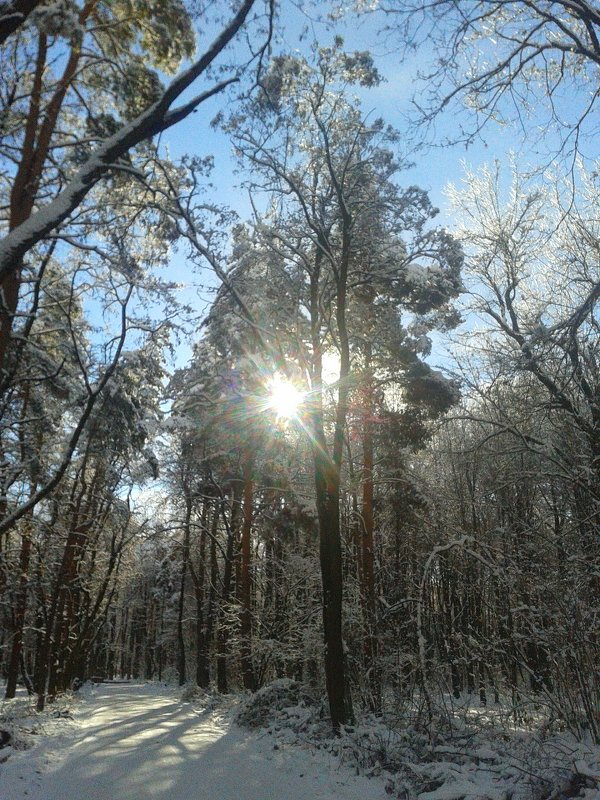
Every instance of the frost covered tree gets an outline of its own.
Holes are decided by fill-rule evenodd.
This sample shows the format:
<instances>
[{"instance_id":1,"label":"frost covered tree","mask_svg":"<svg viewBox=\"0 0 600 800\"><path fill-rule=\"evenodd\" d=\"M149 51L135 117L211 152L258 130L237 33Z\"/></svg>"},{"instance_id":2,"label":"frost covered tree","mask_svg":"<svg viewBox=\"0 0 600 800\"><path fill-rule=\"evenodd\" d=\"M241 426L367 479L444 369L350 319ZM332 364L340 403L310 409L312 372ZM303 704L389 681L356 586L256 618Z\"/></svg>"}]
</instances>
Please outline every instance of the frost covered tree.
<instances>
[{"instance_id":1,"label":"frost covered tree","mask_svg":"<svg viewBox=\"0 0 600 800\"><path fill-rule=\"evenodd\" d=\"M2 47L3 64L6 56L7 82L3 84L4 122L0 145L5 237L0 248L9 259L3 272L0 343L2 413L0 477L3 487L0 528L3 536L54 493L67 472L95 408L115 372L126 341L133 346L139 330L156 331L167 327L175 309L169 285L157 278L152 269L165 264L169 246L176 233L171 219L157 208L155 197L180 179L181 171L159 159L149 139L160 129L152 126L169 111L180 92L208 68L246 19L252 3L246 4L196 63L176 80L158 108L156 101L163 91L157 72L173 73L194 49L193 21L185 7L175 4L140 5L91 3L79 9L74 3L41 5ZM37 425L28 399L34 384L38 397L61 398L51 406L61 415L67 402L75 409L64 415L54 459L31 478L30 465L39 461L40 443L30 446ZM48 296L59 311L58 326L66 336L56 347L36 319ZM170 116L167 125L174 123L214 92L210 88ZM85 171L108 139L105 167ZM85 175L76 204L68 189L82 169ZM67 196L71 212L77 205L78 215L60 226ZM164 319L157 322L143 307L163 308ZM42 221L43 234L34 222L24 239L21 235L33 216ZM93 325L76 313L82 307L95 318ZM26 261L14 249L15 237L25 247ZM57 274L67 289L57 294L54 282ZM219 92L229 81L216 78L213 88ZM150 188L145 177L154 172L160 177ZM18 428L24 444L18 445L14 433ZM8 562L1 565L7 575Z\"/></svg>"},{"instance_id":2,"label":"frost covered tree","mask_svg":"<svg viewBox=\"0 0 600 800\"><path fill-rule=\"evenodd\" d=\"M574 729L590 728L597 737L597 685L588 668L598 651L593 609L588 600L598 592L598 511L597 262L598 234L595 216L597 189L595 176L581 175L582 190L575 204L564 205L566 193L559 183L542 187L515 172L507 189L498 168L469 174L463 187L452 190L453 199L462 216L461 238L466 252L464 276L469 292L465 302L472 323L461 335L455 351L468 400L435 444L432 457L445 470L433 480L444 490L432 504L443 536L455 532L450 549L437 556L435 540L430 568L439 582L427 625L440 624L440 636L427 637L427 658L447 663L457 696L464 686L485 694L485 686L509 685L516 708L525 692L534 692ZM467 554L471 579L465 579L459 562Z\"/></svg>"},{"instance_id":3,"label":"frost covered tree","mask_svg":"<svg viewBox=\"0 0 600 800\"><path fill-rule=\"evenodd\" d=\"M239 626L232 629L238 644L243 685L248 689L256 687L261 660L253 657L252 644L258 630L253 611L255 603L254 532L262 523L262 514L282 503L289 504L290 497L281 494L280 481L285 479L279 463L285 448L285 442L275 424L275 412L270 403L270 389L274 376L283 364L282 344L290 339L289 324L296 309L277 265L278 257L261 249L244 226L235 228L229 267L217 266L224 280L206 320L204 335L197 344L192 362L175 376L175 424L180 450L180 469L186 470L191 493L198 505L217 503L228 513L224 520L226 541L220 552L224 559L217 621L217 682L221 692L227 689L231 610L237 602L239 609ZM187 233L196 256L199 235L198 220L189 217L187 221L195 225ZM223 528L215 516L215 534ZM200 537L206 525L200 525Z\"/></svg>"},{"instance_id":4,"label":"frost covered tree","mask_svg":"<svg viewBox=\"0 0 600 800\"><path fill-rule=\"evenodd\" d=\"M347 420L353 383L350 303L361 285L371 283L377 295L377 278L366 278L367 266L361 262L361 252L368 250L360 220L378 220L380 229L397 232L396 256L376 265L381 283L401 290L402 283L410 283L410 270L419 273L429 285L431 307L442 305L459 288L460 251L442 234L424 230L433 213L423 193L416 190L400 191L392 179L398 169L391 150L396 136L380 120L368 124L344 90L353 83L374 86L380 80L368 53L346 54L338 40L332 48L320 48L313 66L303 59L285 56L275 59L263 82L260 95L228 121L236 149L254 175L249 178L254 191L264 191L271 199L272 211L261 220L258 230L265 246L283 259L286 277L298 299L296 359L308 378L307 426L313 454L317 512L319 521L325 651L325 674L333 727L348 722L352 714L344 678L345 662L342 629L342 548L340 514L341 486ZM339 359L333 390L335 398L331 407L326 404L323 370L324 356L334 351ZM330 435L328 417L333 417Z\"/></svg>"},{"instance_id":5,"label":"frost covered tree","mask_svg":"<svg viewBox=\"0 0 600 800\"><path fill-rule=\"evenodd\" d=\"M487 341L499 343L493 350L498 369L506 374L529 375L537 385L542 399L540 403L560 425L571 429L578 454L575 458L571 444L555 454L582 489L586 510L581 513L582 532L591 556L597 555L594 530L598 523L598 466L600 462L600 397L597 380L598 358L597 313L600 279L597 268L597 256L600 239L594 210L598 201L598 189L596 175L581 174L582 190L575 202L564 201L564 187L560 182L544 188L530 184L515 170L505 201L500 186L499 167L468 175L469 187L452 191L452 198L462 214L463 227L461 235L469 253L467 273L471 279L470 310L482 320Z\"/></svg>"},{"instance_id":6,"label":"frost covered tree","mask_svg":"<svg viewBox=\"0 0 600 800\"><path fill-rule=\"evenodd\" d=\"M572 158L581 151L585 152L586 140L593 135L593 119L598 100L597 79L600 62L600 6L587 0L559 0L550 3L536 0L435 0L426 3L383 0L375 5L375 11L383 13L388 30L402 34L404 52L407 56L422 45L435 52L433 67L423 69L422 93L414 100L421 119L433 127L439 114L447 108L456 108L455 100L461 101L474 116L460 115L464 122L457 135L463 141L472 142L490 120L521 128L523 134L545 146L550 153Z\"/></svg>"},{"instance_id":7,"label":"frost covered tree","mask_svg":"<svg viewBox=\"0 0 600 800\"><path fill-rule=\"evenodd\" d=\"M85 674L88 651L98 634L117 580L123 553L138 525L133 521L126 497L132 486L153 474L154 460L146 445L156 426L162 374L162 342L150 338L138 351L125 353L109 387L105 386L91 412L84 433L79 439L60 482L53 493L40 500L35 514L25 514L5 537L3 553L9 591L15 592L10 653L7 666L7 697L12 695L22 657L30 665L35 662L34 684L40 709L47 698L68 687L72 680ZM39 475L53 466L43 452L62 434L60 421L55 419L55 431L46 431L45 440L37 442L35 456ZM24 623L32 615L37 621L35 642L24 636ZM21 538L18 571L13 562L13 548ZM39 422L48 427L48 416L41 416Z\"/></svg>"},{"instance_id":8,"label":"frost covered tree","mask_svg":"<svg viewBox=\"0 0 600 800\"><path fill-rule=\"evenodd\" d=\"M93 187L105 176L121 172L144 180L143 162L136 162L134 149L194 111L202 103L238 80L244 69L244 63L221 67L229 74L215 78L210 69L244 25L248 25L255 0L246 0L226 20L216 20L217 36L196 56L192 15L182 3L116 3L90 2L81 6L67 2L38 5L15 34L6 40L0 53L6 80L2 89L3 121L1 144L4 237L0 242L0 278L3 298L0 333L0 363L3 367L18 303L24 257L81 206ZM172 75L186 58L191 62L164 89L157 71ZM195 96L173 107L183 92L200 80L206 81ZM200 12L204 24L209 18Z\"/></svg>"}]
</instances>

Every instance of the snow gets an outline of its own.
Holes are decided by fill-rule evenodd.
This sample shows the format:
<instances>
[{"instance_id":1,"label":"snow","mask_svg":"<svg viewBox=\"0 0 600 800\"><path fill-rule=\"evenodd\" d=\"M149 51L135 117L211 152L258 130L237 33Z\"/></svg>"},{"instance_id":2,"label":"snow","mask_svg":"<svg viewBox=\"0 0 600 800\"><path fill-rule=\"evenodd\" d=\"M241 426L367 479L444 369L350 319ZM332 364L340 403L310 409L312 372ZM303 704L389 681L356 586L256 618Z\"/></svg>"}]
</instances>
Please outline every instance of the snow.
<instances>
[{"instance_id":1,"label":"snow","mask_svg":"<svg viewBox=\"0 0 600 800\"><path fill-rule=\"evenodd\" d=\"M429 280L429 270L421 265L416 263L408 263L406 269L406 281L417 286L426 286Z\"/></svg>"},{"instance_id":2,"label":"snow","mask_svg":"<svg viewBox=\"0 0 600 800\"><path fill-rule=\"evenodd\" d=\"M384 800L388 796L405 800L557 800L568 797L583 800L600 800L600 747L560 731L553 733L537 728L518 730L504 725L504 715L483 708L477 717L469 705L456 712L451 728L437 720L429 733L403 716L364 716L358 724L345 727L339 737L332 736L323 703L294 681L281 679L242 699L203 691L191 685L181 690L158 684L120 682L84 686L74 699L64 698L36 716L31 701L23 697L0 704L0 727L12 731L14 747L0 749L0 800L256 800ZM27 741L36 743L24 751Z\"/></svg>"},{"instance_id":3,"label":"snow","mask_svg":"<svg viewBox=\"0 0 600 800\"><path fill-rule=\"evenodd\" d=\"M79 10L72 0L55 0L55 2L48 2L34 9L29 16L29 20L38 29L40 33L44 33L48 36L61 36L75 42L82 39L83 33L83 28L79 20Z\"/></svg>"},{"instance_id":4,"label":"snow","mask_svg":"<svg viewBox=\"0 0 600 800\"><path fill-rule=\"evenodd\" d=\"M574 763L574 767L577 773L582 776L591 778L596 781L600 781L600 762L597 766L597 769L593 770L588 765L584 760L579 760Z\"/></svg>"},{"instance_id":5,"label":"snow","mask_svg":"<svg viewBox=\"0 0 600 800\"><path fill-rule=\"evenodd\" d=\"M577 741L573 735L565 732L551 733L533 722L526 730L506 725L507 709L501 706L495 709L473 707L471 698L465 697L463 706L455 709L451 724L439 717L433 720L428 735L419 723L401 714L389 713L384 716L365 715L357 725L346 726L339 738L332 738L322 704L299 692L300 685L292 681L279 680L265 687L242 704L236 719L251 727L262 726L275 744L312 750L322 748L358 774L377 776L384 781L387 795L404 800L546 800L573 797L600 800L600 747L589 742ZM286 705L286 695L289 702L298 699L298 705Z\"/></svg>"},{"instance_id":6,"label":"snow","mask_svg":"<svg viewBox=\"0 0 600 800\"><path fill-rule=\"evenodd\" d=\"M386 796L382 781L353 774L328 753L321 751L312 753L292 746L274 745L272 738L235 726L226 707L195 709L193 704L182 702L173 690L150 684L101 684L88 694L74 712L75 724L40 740L32 749L13 754L0 768L0 800L166 800L189 800L193 798L216 800L380 800Z\"/></svg>"}]
</instances>

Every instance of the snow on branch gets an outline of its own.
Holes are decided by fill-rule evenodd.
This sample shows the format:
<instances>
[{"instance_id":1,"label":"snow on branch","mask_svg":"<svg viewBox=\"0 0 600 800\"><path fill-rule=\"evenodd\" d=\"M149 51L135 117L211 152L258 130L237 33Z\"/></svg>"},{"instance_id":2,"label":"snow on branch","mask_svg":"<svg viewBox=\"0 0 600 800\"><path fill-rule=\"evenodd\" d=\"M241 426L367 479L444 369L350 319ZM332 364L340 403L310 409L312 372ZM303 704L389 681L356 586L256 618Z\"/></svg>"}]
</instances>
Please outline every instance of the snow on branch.
<instances>
[{"instance_id":1,"label":"snow on branch","mask_svg":"<svg viewBox=\"0 0 600 800\"><path fill-rule=\"evenodd\" d=\"M219 82L209 89L176 108L171 109L172 105L197 78L204 73L232 40L245 22L250 11L256 0L244 0L238 11L200 58L172 81L159 99L130 123L105 140L95 151L58 196L49 204L41 208L22 224L10 231L0 242L0 282L17 269L23 257L33 246L54 229L74 211L97 182L133 147L172 126L183 119L204 102L238 80L239 74Z\"/></svg>"}]
</instances>

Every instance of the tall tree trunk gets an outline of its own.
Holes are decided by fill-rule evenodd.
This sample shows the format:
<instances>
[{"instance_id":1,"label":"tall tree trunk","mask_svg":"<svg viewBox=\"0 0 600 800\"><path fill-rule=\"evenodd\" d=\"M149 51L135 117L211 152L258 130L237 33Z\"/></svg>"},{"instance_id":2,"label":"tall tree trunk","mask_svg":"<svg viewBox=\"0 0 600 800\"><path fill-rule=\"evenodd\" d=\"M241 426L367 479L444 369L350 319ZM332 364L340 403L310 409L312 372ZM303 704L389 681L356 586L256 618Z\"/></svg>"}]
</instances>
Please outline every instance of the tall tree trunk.
<instances>
[{"instance_id":1,"label":"tall tree trunk","mask_svg":"<svg viewBox=\"0 0 600 800\"><path fill-rule=\"evenodd\" d=\"M194 586L194 591L196 606L196 682L199 687L208 688L210 678L209 674L208 653L206 637L205 597L205 586L206 566L205 562L207 531L209 520L209 499L205 497L203 501L200 526L199 559L197 569L190 558L190 573ZM216 510L213 516L217 516Z\"/></svg>"},{"instance_id":2,"label":"tall tree trunk","mask_svg":"<svg viewBox=\"0 0 600 800\"><path fill-rule=\"evenodd\" d=\"M326 687L329 703L331 721L335 730L350 720L346 702L345 671L345 662L342 631L342 561L339 502L340 484L339 472L320 447L313 451L315 467L315 482L317 509L319 524L319 548L323 594L323 628L325 651L325 667Z\"/></svg>"},{"instance_id":3,"label":"tall tree trunk","mask_svg":"<svg viewBox=\"0 0 600 800\"><path fill-rule=\"evenodd\" d=\"M313 353L313 385L317 390L310 410L312 447L314 466L316 501L319 526L319 547L323 597L323 628L325 655L324 661L327 692L332 726L335 731L352 719L351 701L347 689L342 624L343 577L340 520L340 479L348 398L349 350L345 321L345 302L347 263L342 265L338 286L336 317L341 350L338 397L332 457L329 453L324 430L322 386L322 351L319 297L319 277L322 254L319 250L314 271L311 276L311 333Z\"/></svg>"},{"instance_id":4,"label":"tall tree trunk","mask_svg":"<svg viewBox=\"0 0 600 800\"><path fill-rule=\"evenodd\" d=\"M19 560L19 582L15 600L13 637L7 671L7 680L5 694L5 699L11 699L15 697L18 677L22 657L23 633L27 604L31 547L31 540L30 517L24 520L22 525L21 542L21 548Z\"/></svg>"},{"instance_id":5,"label":"tall tree trunk","mask_svg":"<svg viewBox=\"0 0 600 800\"><path fill-rule=\"evenodd\" d=\"M381 711L382 695L381 678L378 660L377 606L375 578L374 521L374 473L373 419L375 410L375 397L372 368L373 303L374 295L369 286L365 288L366 297L365 312L367 331L364 347L365 370L363 396L362 431L363 468L362 525L361 550L362 574L362 597L366 632L364 646L365 667L369 689L369 704L373 712Z\"/></svg>"},{"instance_id":6,"label":"tall tree trunk","mask_svg":"<svg viewBox=\"0 0 600 800\"><path fill-rule=\"evenodd\" d=\"M374 520L373 501L374 497L373 476L374 460L371 416L373 412L372 405L367 404L363 422L363 479L361 552L362 568L362 594L366 631L364 646L365 666L369 688L369 703L372 711L377 712L381 711L381 679L378 661L377 607L375 577L374 540ZM372 395L370 391L368 399L372 400Z\"/></svg>"},{"instance_id":7,"label":"tall tree trunk","mask_svg":"<svg viewBox=\"0 0 600 800\"><path fill-rule=\"evenodd\" d=\"M217 588L219 574L218 570L217 549L217 539L219 515L221 514L222 500L215 501L211 529L210 554L209 591L207 608L206 613L206 631L205 635L206 671L209 672L208 666L209 652L213 637L213 633L215 625Z\"/></svg>"},{"instance_id":8,"label":"tall tree trunk","mask_svg":"<svg viewBox=\"0 0 600 800\"><path fill-rule=\"evenodd\" d=\"M184 685L186 681L186 660L184 627L183 623L185 607L185 586L190 550L190 534L192 507L192 500L190 491L188 487L185 488L185 504L184 537L182 549L182 554L180 587L177 622L177 662L178 682L180 686Z\"/></svg>"},{"instance_id":9,"label":"tall tree trunk","mask_svg":"<svg viewBox=\"0 0 600 800\"><path fill-rule=\"evenodd\" d=\"M241 603L240 620L240 659L244 689L255 692L256 684L252 656L252 640L251 575L251 533L253 517L253 472L254 460L253 453L250 449L246 454L243 470L243 519L241 529L239 598Z\"/></svg>"},{"instance_id":10,"label":"tall tree trunk","mask_svg":"<svg viewBox=\"0 0 600 800\"><path fill-rule=\"evenodd\" d=\"M227 525L227 542L223 572L223 579L221 597L221 603L217 623L217 688L220 693L228 693L227 663L228 645L229 635L227 617L227 609L231 596L233 581L233 571L235 556L235 544L238 533L243 482L239 480L233 480L232 501L230 519Z\"/></svg>"}]
</instances>

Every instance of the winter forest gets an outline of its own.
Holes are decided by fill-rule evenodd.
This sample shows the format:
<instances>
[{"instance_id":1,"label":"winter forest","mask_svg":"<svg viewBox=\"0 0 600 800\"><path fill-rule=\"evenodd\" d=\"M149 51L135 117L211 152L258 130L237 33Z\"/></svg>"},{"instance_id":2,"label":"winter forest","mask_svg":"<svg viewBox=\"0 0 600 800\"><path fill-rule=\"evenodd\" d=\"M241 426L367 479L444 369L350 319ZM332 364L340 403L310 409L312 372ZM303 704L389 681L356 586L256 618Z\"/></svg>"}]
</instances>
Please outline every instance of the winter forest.
<instances>
[{"instance_id":1,"label":"winter forest","mask_svg":"<svg viewBox=\"0 0 600 800\"><path fill-rule=\"evenodd\" d=\"M191 697L262 697L284 709L304 699L324 737L343 742L363 725L386 725L398 742L419 741L433 763L461 731L486 728L490 736L562 737L574 747L600 745L600 180L597 162L600 8L596 0L296 0L0 0L0 682L6 708L22 694L42 715L87 680L134 680L178 684ZM421 783L387 752L368 762L391 770L386 792L404 798L522 797L457 791L422 765ZM598 797L592 762L573 756L559 777L530 780L525 798ZM532 776L542 761L524 760Z\"/></svg>"}]
</instances>

